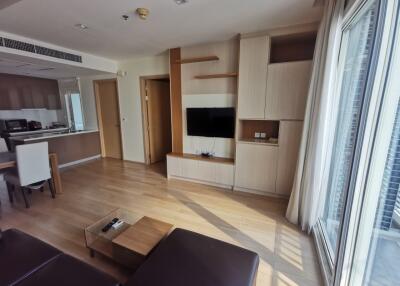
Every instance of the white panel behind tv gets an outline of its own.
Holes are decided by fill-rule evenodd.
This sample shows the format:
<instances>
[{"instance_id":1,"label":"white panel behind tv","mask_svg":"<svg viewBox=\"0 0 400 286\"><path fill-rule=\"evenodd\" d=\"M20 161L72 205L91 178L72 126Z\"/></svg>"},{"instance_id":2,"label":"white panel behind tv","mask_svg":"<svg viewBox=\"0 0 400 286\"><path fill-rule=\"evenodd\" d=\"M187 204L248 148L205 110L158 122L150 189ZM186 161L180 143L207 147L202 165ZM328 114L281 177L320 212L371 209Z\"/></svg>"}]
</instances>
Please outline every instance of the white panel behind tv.
<instances>
[{"instance_id":1,"label":"white panel behind tv","mask_svg":"<svg viewBox=\"0 0 400 286\"><path fill-rule=\"evenodd\" d=\"M195 136L188 136L187 131L186 108L201 108L236 107L236 94L191 94L189 95L182 95L183 121L183 152L191 154L199 154L202 152L207 152L214 153L214 156L228 158L234 158L234 149L235 143L234 138L215 138Z\"/></svg>"}]
</instances>

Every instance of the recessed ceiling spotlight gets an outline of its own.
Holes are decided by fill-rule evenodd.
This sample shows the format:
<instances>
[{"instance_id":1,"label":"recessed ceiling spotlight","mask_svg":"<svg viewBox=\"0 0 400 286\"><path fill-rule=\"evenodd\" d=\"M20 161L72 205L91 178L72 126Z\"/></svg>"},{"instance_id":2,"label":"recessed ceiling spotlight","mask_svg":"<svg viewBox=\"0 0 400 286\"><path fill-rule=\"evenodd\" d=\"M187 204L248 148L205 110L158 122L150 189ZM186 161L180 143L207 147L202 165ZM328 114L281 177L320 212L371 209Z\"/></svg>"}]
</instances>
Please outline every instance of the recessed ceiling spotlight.
<instances>
[{"instance_id":1,"label":"recessed ceiling spotlight","mask_svg":"<svg viewBox=\"0 0 400 286\"><path fill-rule=\"evenodd\" d=\"M84 24L78 23L80 24L77 24L74 26L83 30L89 29L88 28L88 26Z\"/></svg>"},{"instance_id":2,"label":"recessed ceiling spotlight","mask_svg":"<svg viewBox=\"0 0 400 286\"><path fill-rule=\"evenodd\" d=\"M180 5L188 3L188 0L174 0L176 4Z\"/></svg>"}]
</instances>

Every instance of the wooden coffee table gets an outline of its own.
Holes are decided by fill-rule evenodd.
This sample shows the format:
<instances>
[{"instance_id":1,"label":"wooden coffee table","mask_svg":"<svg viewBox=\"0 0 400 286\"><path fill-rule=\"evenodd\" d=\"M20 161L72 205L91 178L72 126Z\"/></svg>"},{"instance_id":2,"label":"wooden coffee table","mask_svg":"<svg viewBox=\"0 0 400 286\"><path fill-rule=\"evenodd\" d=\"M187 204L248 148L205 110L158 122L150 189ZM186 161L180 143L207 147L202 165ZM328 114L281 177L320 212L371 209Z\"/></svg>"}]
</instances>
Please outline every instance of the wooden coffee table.
<instances>
[{"instance_id":1,"label":"wooden coffee table","mask_svg":"<svg viewBox=\"0 0 400 286\"><path fill-rule=\"evenodd\" d=\"M117 209L85 229L86 246L90 249L92 257L96 253L100 253L130 268L136 269L151 251L157 246L159 242L169 234L174 225L145 216L139 219L134 215L120 209ZM124 220L124 225L117 230L111 229L105 233L100 230L115 217Z\"/></svg>"}]
</instances>

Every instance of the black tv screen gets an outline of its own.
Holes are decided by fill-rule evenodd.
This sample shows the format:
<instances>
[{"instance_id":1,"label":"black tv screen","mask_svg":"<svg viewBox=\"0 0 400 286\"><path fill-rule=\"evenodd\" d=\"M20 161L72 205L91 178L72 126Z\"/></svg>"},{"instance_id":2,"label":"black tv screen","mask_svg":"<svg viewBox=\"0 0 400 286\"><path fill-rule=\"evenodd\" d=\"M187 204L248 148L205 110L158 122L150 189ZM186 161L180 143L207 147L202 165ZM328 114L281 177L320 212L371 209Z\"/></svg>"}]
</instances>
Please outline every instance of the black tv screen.
<instances>
[{"instance_id":1,"label":"black tv screen","mask_svg":"<svg viewBox=\"0 0 400 286\"><path fill-rule=\"evenodd\" d=\"M193 136L215 137L226 138L234 138L235 126L235 108L186 108L187 120L187 131L188 135Z\"/></svg>"}]
</instances>

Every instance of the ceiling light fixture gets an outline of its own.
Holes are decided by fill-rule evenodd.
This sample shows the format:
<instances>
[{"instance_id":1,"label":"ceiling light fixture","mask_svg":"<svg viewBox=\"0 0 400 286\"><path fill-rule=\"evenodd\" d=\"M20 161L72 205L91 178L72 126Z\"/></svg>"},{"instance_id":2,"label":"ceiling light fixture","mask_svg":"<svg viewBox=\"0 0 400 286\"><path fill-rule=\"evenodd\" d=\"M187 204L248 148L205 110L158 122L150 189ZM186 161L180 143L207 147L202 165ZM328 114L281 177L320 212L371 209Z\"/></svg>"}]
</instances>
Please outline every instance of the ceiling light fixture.
<instances>
[{"instance_id":1,"label":"ceiling light fixture","mask_svg":"<svg viewBox=\"0 0 400 286\"><path fill-rule=\"evenodd\" d=\"M138 8L137 7L136 12L142 20L146 20L148 15L149 15L149 10L146 8Z\"/></svg>"},{"instance_id":2,"label":"ceiling light fixture","mask_svg":"<svg viewBox=\"0 0 400 286\"><path fill-rule=\"evenodd\" d=\"M88 26L84 24L78 23L80 24L77 24L74 26L83 30L89 29L88 28Z\"/></svg>"},{"instance_id":3,"label":"ceiling light fixture","mask_svg":"<svg viewBox=\"0 0 400 286\"><path fill-rule=\"evenodd\" d=\"M180 5L188 3L188 0L174 0L177 5Z\"/></svg>"}]
</instances>

